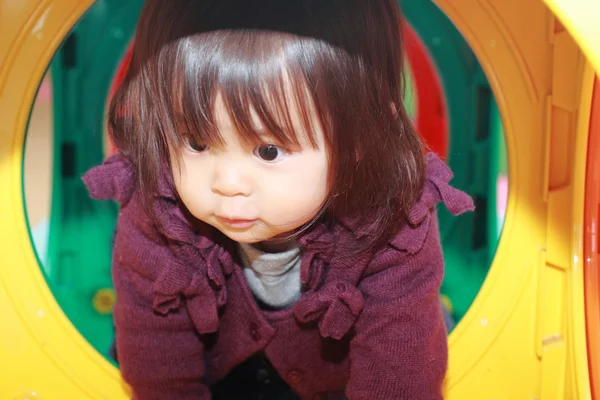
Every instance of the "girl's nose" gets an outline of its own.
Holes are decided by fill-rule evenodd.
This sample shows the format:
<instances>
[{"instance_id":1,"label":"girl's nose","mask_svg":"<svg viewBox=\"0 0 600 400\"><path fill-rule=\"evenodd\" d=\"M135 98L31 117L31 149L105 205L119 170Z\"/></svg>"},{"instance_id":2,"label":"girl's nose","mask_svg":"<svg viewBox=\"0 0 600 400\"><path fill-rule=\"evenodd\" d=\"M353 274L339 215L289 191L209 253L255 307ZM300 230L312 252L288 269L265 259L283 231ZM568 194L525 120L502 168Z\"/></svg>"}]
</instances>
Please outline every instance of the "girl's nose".
<instances>
[{"instance_id":1,"label":"girl's nose","mask_svg":"<svg viewBox=\"0 0 600 400\"><path fill-rule=\"evenodd\" d=\"M230 162L225 163L221 163L217 166L212 184L212 192L225 197L244 196L246 197L250 195L251 191L250 185L243 168L236 163Z\"/></svg>"}]
</instances>

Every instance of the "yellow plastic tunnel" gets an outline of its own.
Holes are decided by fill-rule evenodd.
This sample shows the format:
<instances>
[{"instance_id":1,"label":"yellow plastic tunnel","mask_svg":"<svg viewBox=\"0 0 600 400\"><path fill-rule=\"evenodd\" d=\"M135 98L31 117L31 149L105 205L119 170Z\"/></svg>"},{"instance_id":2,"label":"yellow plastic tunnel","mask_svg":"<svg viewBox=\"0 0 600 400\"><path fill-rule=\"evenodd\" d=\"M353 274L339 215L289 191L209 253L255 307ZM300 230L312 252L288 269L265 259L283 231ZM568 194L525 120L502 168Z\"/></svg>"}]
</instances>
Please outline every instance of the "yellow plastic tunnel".
<instances>
[{"instance_id":1,"label":"yellow plastic tunnel","mask_svg":"<svg viewBox=\"0 0 600 400\"><path fill-rule=\"evenodd\" d=\"M600 67L600 2L595 0L435 0L467 40L484 69L498 103L506 135L510 187L504 228L495 259L482 289L464 318L450 335L450 361L445 391L447 399L600 399L598 279L588 261L595 257L598 248L586 250L586 240L597 241L595 229L586 229L588 218L597 218L600 181L600 167L594 167L592 145L600 148L600 89L594 87ZM0 399L100 399L119 400L129 396L117 369L96 352L72 325L55 300L38 265L27 226L23 198L23 160L25 133L37 88L57 48L84 12L92 5L93 0L0 0L0 247L3 255L0 267L0 358L1 362ZM595 209L595 216L586 217L586 208Z\"/></svg>"}]
</instances>

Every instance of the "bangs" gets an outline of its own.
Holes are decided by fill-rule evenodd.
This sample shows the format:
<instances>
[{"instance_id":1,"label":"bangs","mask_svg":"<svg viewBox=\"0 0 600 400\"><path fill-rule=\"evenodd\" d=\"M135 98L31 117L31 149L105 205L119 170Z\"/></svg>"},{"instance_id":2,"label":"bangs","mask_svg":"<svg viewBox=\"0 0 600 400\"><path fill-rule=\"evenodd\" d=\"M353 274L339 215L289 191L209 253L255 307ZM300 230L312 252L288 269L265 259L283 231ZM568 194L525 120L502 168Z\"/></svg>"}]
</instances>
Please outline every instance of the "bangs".
<instances>
[{"instance_id":1,"label":"bangs","mask_svg":"<svg viewBox=\"0 0 600 400\"><path fill-rule=\"evenodd\" d=\"M215 105L220 101L242 143L249 146L264 143L266 138L288 148L297 148L305 144L318 148L316 137L317 124L323 127L324 119L310 90L301 62L294 54L300 54L295 48L306 45L301 42L309 40L287 34L257 31L216 31L187 37L175 42L171 51L162 52L159 58L160 81L164 82L157 94L164 107L160 107L157 120L163 123L162 129L169 144L179 147L190 141L209 145L224 144L218 129L215 114Z\"/></svg>"}]
</instances>

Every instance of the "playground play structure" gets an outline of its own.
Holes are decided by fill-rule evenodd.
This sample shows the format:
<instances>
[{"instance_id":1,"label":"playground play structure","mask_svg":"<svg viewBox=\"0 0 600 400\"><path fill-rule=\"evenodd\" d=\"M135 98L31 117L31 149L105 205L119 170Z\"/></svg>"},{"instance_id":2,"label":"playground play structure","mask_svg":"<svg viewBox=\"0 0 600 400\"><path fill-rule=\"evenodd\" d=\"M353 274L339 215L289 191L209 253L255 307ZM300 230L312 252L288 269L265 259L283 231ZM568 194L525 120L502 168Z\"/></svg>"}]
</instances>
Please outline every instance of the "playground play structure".
<instances>
[{"instance_id":1,"label":"playground play structure","mask_svg":"<svg viewBox=\"0 0 600 400\"><path fill-rule=\"evenodd\" d=\"M405 31L415 97L415 122L426 143L445 157L457 176L452 183L474 196L478 209L474 214L454 219L440 209L440 224L448 272L442 290L459 322L450 335L450 364L445 388L447 399L600 399L600 306L598 264L598 220L600 194L600 5L597 0L402 0L402 6L409 23ZM79 175L104 158L102 121L106 102L123 69L141 0L0 0L0 241L4 260L0 266L0 308L3 312L0 334L0 360L6 368L0 381L0 399L125 399L128 393L116 366L104 356L112 336L111 318L110 243L116 211L115 205L89 201ZM33 248L23 200L23 154L29 116L39 84L49 67L52 78L54 110L54 165L49 249L43 269ZM495 217L495 178L503 167L498 149L505 140L510 187L506 218L499 242Z\"/></svg>"}]
</instances>

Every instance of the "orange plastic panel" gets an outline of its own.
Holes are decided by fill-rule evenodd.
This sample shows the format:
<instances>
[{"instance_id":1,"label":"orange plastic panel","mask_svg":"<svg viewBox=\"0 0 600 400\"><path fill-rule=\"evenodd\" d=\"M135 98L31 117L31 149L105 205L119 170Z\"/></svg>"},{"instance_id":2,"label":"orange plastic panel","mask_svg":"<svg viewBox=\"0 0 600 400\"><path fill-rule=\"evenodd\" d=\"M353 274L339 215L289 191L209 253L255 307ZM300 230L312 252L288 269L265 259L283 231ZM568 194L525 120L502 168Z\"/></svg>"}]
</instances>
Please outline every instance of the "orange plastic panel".
<instances>
[{"instance_id":1,"label":"orange plastic panel","mask_svg":"<svg viewBox=\"0 0 600 400\"><path fill-rule=\"evenodd\" d=\"M600 204L600 78L596 77L592 105L589 136L586 185L585 217L584 253L585 265L584 269L585 283L586 315L588 347L589 370L592 395L594 399L600 399L600 287L599 256L600 235L598 231Z\"/></svg>"}]
</instances>

